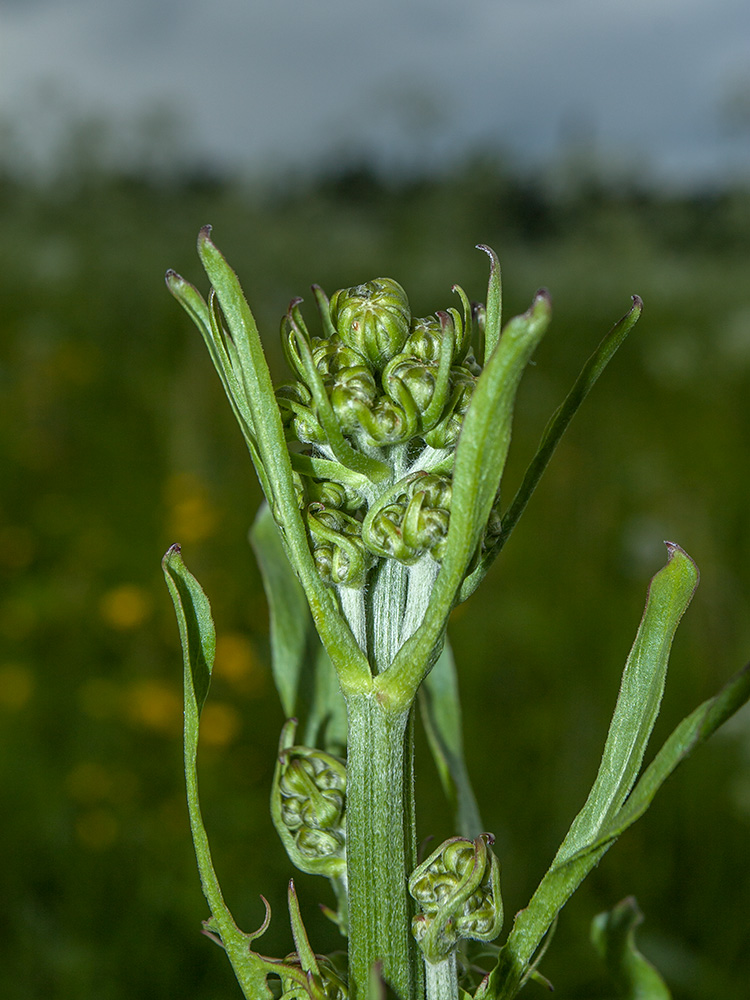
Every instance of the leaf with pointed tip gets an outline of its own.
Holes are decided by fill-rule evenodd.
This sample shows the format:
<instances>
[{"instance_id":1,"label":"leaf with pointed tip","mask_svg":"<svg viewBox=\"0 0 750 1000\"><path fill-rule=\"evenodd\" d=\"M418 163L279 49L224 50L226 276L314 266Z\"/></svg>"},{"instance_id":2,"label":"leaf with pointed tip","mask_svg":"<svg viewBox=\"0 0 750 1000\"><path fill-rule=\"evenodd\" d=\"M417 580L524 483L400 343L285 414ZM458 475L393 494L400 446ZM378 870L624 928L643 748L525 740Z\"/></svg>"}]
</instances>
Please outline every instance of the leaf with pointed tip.
<instances>
[{"instance_id":1,"label":"leaf with pointed tip","mask_svg":"<svg viewBox=\"0 0 750 1000\"><path fill-rule=\"evenodd\" d=\"M670 649L677 626L691 600L699 579L697 567L684 550L673 543L667 543L668 562L652 579L642 620L624 670L617 702L610 726L597 777L583 808L576 818L557 855L554 864L559 864L596 840L598 833L617 813L636 780L650 736L658 714L664 689Z\"/></svg>"},{"instance_id":2,"label":"leaf with pointed tip","mask_svg":"<svg viewBox=\"0 0 750 1000\"><path fill-rule=\"evenodd\" d=\"M532 958L553 920L575 890L601 858L613 841L605 832L616 818L637 777L648 741L660 707L671 645L678 624L691 600L698 581L698 569L684 550L668 542L668 563L651 579L644 613L624 671L619 694L596 779L584 806L575 819L550 867L526 908L519 913L490 979L491 991L487 996L500 1000L514 996L523 981Z\"/></svg>"},{"instance_id":3,"label":"leaf with pointed tip","mask_svg":"<svg viewBox=\"0 0 750 1000\"><path fill-rule=\"evenodd\" d=\"M504 546L523 513L545 470L558 444L577 411L641 315L643 304L639 296L632 296L633 305L627 314L615 324L586 362L568 395L547 424L536 452L526 471L523 480L501 522L501 530L496 544L483 555L478 565L462 585L459 601L465 601L475 590Z\"/></svg>"},{"instance_id":4,"label":"leaf with pointed tip","mask_svg":"<svg viewBox=\"0 0 750 1000\"><path fill-rule=\"evenodd\" d=\"M421 712L428 740L444 791L455 814L455 827L458 834L469 839L477 838L484 829L464 758L463 738L460 701L456 668L450 644L446 638L442 652L420 689L419 695Z\"/></svg>"},{"instance_id":5,"label":"leaf with pointed tip","mask_svg":"<svg viewBox=\"0 0 750 1000\"><path fill-rule=\"evenodd\" d=\"M184 761L190 824L203 891L211 912L210 928L218 933L240 985L247 1000L272 1000L272 994L266 982L267 962L251 951L250 945L260 932L248 935L240 930L224 900L212 860L208 838L201 815L197 777L197 755L200 714L208 692L215 654L215 632L208 599L197 581L184 564L179 545L173 545L164 556L162 563L165 577L175 608L183 651L184 672Z\"/></svg>"},{"instance_id":6,"label":"leaf with pointed tip","mask_svg":"<svg viewBox=\"0 0 750 1000\"><path fill-rule=\"evenodd\" d=\"M750 663L728 681L718 694L701 704L675 728L633 789L622 807L594 840L558 866L553 865L538 888L529 907L520 913L509 938L501 952L497 967L491 975L486 997L495 1000L508 1000L515 996L524 980L524 970L544 934L544 926L551 913L558 911L587 874L595 867L615 840L644 814L658 790L680 763L684 760L750 699ZM532 920L526 920L527 910L532 910Z\"/></svg>"},{"instance_id":7,"label":"leaf with pointed tip","mask_svg":"<svg viewBox=\"0 0 750 1000\"><path fill-rule=\"evenodd\" d=\"M310 945L307 933L303 923L293 878L289 883L288 892L288 903L292 933L298 958L304 972L320 976L320 971L314 951Z\"/></svg>"},{"instance_id":8,"label":"leaf with pointed tip","mask_svg":"<svg viewBox=\"0 0 750 1000\"><path fill-rule=\"evenodd\" d=\"M213 301L210 307L194 286L172 270L167 270L166 283L171 293L183 307L198 328L202 336L226 394L255 463L257 455L252 417L244 392L244 388L240 383L222 331L219 327Z\"/></svg>"},{"instance_id":9,"label":"leaf with pointed tip","mask_svg":"<svg viewBox=\"0 0 750 1000\"><path fill-rule=\"evenodd\" d=\"M254 319L243 293L237 276L210 238L211 227L207 226L200 231L198 242L199 255L213 287L231 336L231 366L241 384L241 396L247 404L255 434L256 451L252 452L257 471L276 521L281 528L286 552L304 589L316 626L342 681L356 689L370 682L369 666L338 606L334 590L323 583L315 567L295 492L290 457L270 374Z\"/></svg>"},{"instance_id":10,"label":"leaf with pointed tip","mask_svg":"<svg viewBox=\"0 0 750 1000\"><path fill-rule=\"evenodd\" d=\"M162 564L168 588L175 607L184 657L186 694L194 704L199 717L209 690L215 653L216 640L210 605L205 594L195 578L187 569L182 559L180 545L173 545L165 555Z\"/></svg>"},{"instance_id":11,"label":"leaf with pointed tip","mask_svg":"<svg viewBox=\"0 0 750 1000\"><path fill-rule=\"evenodd\" d=\"M285 528L297 520L303 533L301 517L297 506L287 445L270 374L254 318L243 293L238 278L210 237L210 227L206 226L200 231L198 242L199 255L214 290L230 332L233 364L237 377L241 380L257 438L258 452L271 486L272 495L268 498L274 510L274 515Z\"/></svg>"},{"instance_id":12,"label":"leaf with pointed tip","mask_svg":"<svg viewBox=\"0 0 750 1000\"><path fill-rule=\"evenodd\" d=\"M539 292L527 312L510 320L477 382L462 428L456 450L453 477L450 523L440 570L436 579L430 603L422 623L413 636L402 646L391 667L376 679L390 697L409 703L433 661L444 631L448 615L454 604L468 567L477 550L496 496L509 448L515 396L522 374L550 319L550 303L546 292Z\"/></svg>"},{"instance_id":13,"label":"leaf with pointed tip","mask_svg":"<svg viewBox=\"0 0 750 1000\"><path fill-rule=\"evenodd\" d=\"M485 315L484 348L481 362L484 367L493 353L501 336L502 312L502 290L500 262L494 250L488 246L480 244L476 246L489 256L491 264Z\"/></svg>"},{"instance_id":14,"label":"leaf with pointed tip","mask_svg":"<svg viewBox=\"0 0 750 1000\"><path fill-rule=\"evenodd\" d=\"M607 967L608 972L620 995L626 1000L671 1000L671 994L660 974L638 949L635 940L635 930L644 920L635 898L629 896L611 910L598 914L592 922L591 931L592 943Z\"/></svg>"}]
</instances>

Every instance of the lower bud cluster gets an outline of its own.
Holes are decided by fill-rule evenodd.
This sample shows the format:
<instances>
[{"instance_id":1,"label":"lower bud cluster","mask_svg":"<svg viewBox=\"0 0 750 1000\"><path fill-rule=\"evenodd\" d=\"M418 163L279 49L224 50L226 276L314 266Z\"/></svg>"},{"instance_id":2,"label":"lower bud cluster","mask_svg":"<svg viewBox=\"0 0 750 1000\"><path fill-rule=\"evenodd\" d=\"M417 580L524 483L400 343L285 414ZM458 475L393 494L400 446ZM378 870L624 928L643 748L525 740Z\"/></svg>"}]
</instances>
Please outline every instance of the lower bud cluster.
<instances>
[{"instance_id":1,"label":"lower bud cluster","mask_svg":"<svg viewBox=\"0 0 750 1000\"><path fill-rule=\"evenodd\" d=\"M421 910L413 919L412 929L428 963L441 962L451 954L460 940L491 941L500 933L503 920L503 909L500 891L498 861L491 849L494 838L489 834L482 834L473 841L458 837L447 840L422 864L415 870L409 881L409 891Z\"/></svg>"},{"instance_id":2,"label":"lower bud cluster","mask_svg":"<svg viewBox=\"0 0 750 1000\"><path fill-rule=\"evenodd\" d=\"M290 720L283 729L273 786L271 808L274 824L293 863L302 871L339 878L346 868L346 767L342 760L321 750L293 744L296 720Z\"/></svg>"}]
</instances>

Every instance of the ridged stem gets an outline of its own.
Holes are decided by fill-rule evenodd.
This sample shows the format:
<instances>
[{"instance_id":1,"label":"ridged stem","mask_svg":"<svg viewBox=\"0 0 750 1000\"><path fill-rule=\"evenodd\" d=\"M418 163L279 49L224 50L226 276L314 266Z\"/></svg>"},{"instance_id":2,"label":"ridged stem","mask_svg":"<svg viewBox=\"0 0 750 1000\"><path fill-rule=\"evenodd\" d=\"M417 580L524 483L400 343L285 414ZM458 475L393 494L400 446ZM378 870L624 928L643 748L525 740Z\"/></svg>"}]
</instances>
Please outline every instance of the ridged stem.
<instances>
[{"instance_id":1,"label":"ridged stem","mask_svg":"<svg viewBox=\"0 0 750 1000\"><path fill-rule=\"evenodd\" d=\"M371 694L348 697L347 806L347 867L349 891L349 986L351 1000L366 1000L373 963L382 962L382 976L400 1000L418 1000L423 994L422 961L411 933L411 905L407 889L407 878L413 868L416 850L413 823L412 759L413 753L408 710L394 710Z\"/></svg>"},{"instance_id":2,"label":"ridged stem","mask_svg":"<svg viewBox=\"0 0 750 1000\"><path fill-rule=\"evenodd\" d=\"M434 964L429 962L425 962L426 985L426 1000L459 1000L456 954L454 950L449 956L442 961Z\"/></svg>"}]
</instances>

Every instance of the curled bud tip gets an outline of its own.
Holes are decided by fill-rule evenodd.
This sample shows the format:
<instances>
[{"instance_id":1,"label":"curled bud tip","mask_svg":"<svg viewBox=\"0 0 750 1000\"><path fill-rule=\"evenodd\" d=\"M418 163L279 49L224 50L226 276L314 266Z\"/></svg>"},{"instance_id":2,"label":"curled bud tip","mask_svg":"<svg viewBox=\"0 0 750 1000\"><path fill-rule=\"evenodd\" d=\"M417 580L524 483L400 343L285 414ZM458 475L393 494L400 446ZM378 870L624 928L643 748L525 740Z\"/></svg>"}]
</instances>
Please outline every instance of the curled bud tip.
<instances>
[{"instance_id":1,"label":"curled bud tip","mask_svg":"<svg viewBox=\"0 0 750 1000\"><path fill-rule=\"evenodd\" d=\"M198 247L200 248L201 244L205 242L210 242L210 238L213 227L209 224L205 224L200 230L198 236Z\"/></svg>"},{"instance_id":2,"label":"curled bud tip","mask_svg":"<svg viewBox=\"0 0 750 1000\"><path fill-rule=\"evenodd\" d=\"M487 245L483 244L477 244L475 248L484 252L489 256L491 263L491 268L493 272L500 267L499 259L495 251Z\"/></svg>"},{"instance_id":3,"label":"curled bud tip","mask_svg":"<svg viewBox=\"0 0 750 1000\"><path fill-rule=\"evenodd\" d=\"M632 299L632 309L637 311L638 313L642 312L644 304L642 299L639 295L635 294L631 297Z\"/></svg>"}]
</instances>

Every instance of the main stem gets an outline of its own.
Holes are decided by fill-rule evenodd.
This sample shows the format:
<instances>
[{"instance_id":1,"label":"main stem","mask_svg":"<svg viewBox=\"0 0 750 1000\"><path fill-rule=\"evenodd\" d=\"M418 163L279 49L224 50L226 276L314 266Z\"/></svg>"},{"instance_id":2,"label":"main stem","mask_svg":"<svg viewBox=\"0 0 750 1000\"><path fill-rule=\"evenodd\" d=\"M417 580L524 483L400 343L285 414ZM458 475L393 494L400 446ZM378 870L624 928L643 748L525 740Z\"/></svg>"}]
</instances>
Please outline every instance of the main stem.
<instances>
[{"instance_id":1,"label":"main stem","mask_svg":"<svg viewBox=\"0 0 750 1000\"><path fill-rule=\"evenodd\" d=\"M411 914L406 880L415 864L412 773L413 748L409 722L409 710L395 710L369 693L348 697L347 784L347 862L349 897L349 991L352 1000L366 1000L373 964L380 961L383 976L400 1000L418 1000L422 995L422 965L411 931Z\"/></svg>"}]
</instances>

